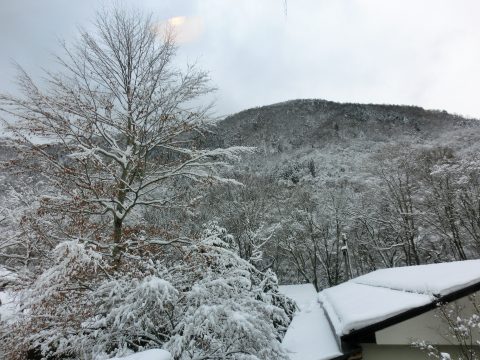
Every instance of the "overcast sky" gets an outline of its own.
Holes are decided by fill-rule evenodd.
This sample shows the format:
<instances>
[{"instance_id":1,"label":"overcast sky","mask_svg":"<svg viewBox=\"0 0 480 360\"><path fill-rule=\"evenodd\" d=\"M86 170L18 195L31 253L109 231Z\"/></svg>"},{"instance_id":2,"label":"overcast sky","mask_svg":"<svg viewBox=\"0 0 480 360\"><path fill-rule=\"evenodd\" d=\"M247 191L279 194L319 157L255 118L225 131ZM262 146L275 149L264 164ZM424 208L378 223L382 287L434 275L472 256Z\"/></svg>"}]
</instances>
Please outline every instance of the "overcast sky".
<instances>
[{"instance_id":1,"label":"overcast sky","mask_svg":"<svg viewBox=\"0 0 480 360\"><path fill-rule=\"evenodd\" d=\"M136 1L124 0L124 4L135 4L153 13L161 21L169 21L177 26L181 44L179 61L196 61L205 69L210 71L213 82L220 90L216 93L218 114L227 114L250 107L298 98L320 98L335 101L420 105L427 108L440 109L480 118L480 0L288 0L286 13L283 0L154 0ZM78 25L87 25L102 0L0 0L0 91L14 91L11 59L15 60L37 75L41 67L51 68L52 64L49 52L56 52L57 38L74 39Z\"/></svg>"}]
</instances>

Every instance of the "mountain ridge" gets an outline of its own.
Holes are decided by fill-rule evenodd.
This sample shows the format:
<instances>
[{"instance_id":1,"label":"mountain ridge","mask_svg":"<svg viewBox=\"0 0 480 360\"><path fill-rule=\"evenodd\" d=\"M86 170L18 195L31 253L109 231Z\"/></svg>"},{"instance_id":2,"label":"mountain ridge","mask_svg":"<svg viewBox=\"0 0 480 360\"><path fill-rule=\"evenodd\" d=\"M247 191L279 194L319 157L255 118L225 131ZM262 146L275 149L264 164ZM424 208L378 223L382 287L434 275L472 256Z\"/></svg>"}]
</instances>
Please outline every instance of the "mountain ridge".
<instances>
[{"instance_id":1,"label":"mountain ridge","mask_svg":"<svg viewBox=\"0 0 480 360\"><path fill-rule=\"evenodd\" d=\"M220 141L224 146L239 145L257 146L263 144L279 147L278 151L283 151L287 148L296 148L306 145L320 146L329 143L331 139L354 139L362 136L374 141L386 140L400 136L412 136L426 139L439 136L446 131L480 127L480 120L449 113L443 110L428 110L417 106L401 105L341 103L318 99L296 99L264 106L247 109L226 117L216 125L216 146Z\"/></svg>"}]
</instances>

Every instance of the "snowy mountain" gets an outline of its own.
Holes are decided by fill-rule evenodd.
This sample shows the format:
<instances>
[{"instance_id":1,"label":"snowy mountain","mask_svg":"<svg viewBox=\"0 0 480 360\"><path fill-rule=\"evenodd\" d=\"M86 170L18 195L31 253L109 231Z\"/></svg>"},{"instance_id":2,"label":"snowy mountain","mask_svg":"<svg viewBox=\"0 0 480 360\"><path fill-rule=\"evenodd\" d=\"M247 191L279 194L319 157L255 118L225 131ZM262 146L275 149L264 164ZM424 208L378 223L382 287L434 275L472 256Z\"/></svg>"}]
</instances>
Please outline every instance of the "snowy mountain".
<instances>
[{"instance_id":1,"label":"snowy mountain","mask_svg":"<svg viewBox=\"0 0 480 360\"><path fill-rule=\"evenodd\" d=\"M282 152L303 147L321 148L330 144L345 143L355 139L360 140L380 142L392 139L408 138L418 140L427 140L441 137L447 132L473 128L478 130L479 124L477 120L450 114L444 111L430 110L412 106L340 103L322 100L293 100L285 102L246 110L230 116L218 124L218 139L226 145L237 145L266 146L278 151Z\"/></svg>"}]
</instances>

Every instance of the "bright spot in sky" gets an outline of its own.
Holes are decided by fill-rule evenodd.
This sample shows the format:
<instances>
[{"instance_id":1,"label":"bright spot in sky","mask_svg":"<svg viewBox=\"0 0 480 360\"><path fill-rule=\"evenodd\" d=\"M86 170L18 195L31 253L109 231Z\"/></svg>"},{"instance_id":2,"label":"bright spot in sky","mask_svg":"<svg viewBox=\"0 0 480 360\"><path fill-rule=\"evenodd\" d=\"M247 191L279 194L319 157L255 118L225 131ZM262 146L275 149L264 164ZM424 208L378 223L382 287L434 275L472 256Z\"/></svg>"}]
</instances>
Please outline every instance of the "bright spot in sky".
<instances>
[{"instance_id":1,"label":"bright spot in sky","mask_svg":"<svg viewBox=\"0 0 480 360\"><path fill-rule=\"evenodd\" d=\"M173 17L169 19L168 18L168 23L173 26L180 26L186 23L186 17L184 16L176 16L178 17Z\"/></svg>"},{"instance_id":2,"label":"bright spot in sky","mask_svg":"<svg viewBox=\"0 0 480 360\"><path fill-rule=\"evenodd\" d=\"M170 30L172 31L175 38L175 42L181 44L189 43L194 41L198 39L203 32L203 19L198 16L193 16L189 17L185 16L178 16L167 19L166 21L161 22L156 30L158 34L164 34Z\"/></svg>"}]
</instances>

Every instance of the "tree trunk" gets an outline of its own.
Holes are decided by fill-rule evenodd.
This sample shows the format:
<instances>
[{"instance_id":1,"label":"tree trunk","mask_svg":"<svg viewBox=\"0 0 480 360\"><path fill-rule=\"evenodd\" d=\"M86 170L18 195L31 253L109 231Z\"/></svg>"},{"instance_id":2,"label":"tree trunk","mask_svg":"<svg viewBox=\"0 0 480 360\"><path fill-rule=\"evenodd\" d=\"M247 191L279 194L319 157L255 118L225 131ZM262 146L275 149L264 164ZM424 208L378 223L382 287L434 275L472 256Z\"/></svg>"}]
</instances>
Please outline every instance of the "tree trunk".
<instances>
[{"instance_id":1,"label":"tree trunk","mask_svg":"<svg viewBox=\"0 0 480 360\"><path fill-rule=\"evenodd\" d=\"M123 223L123 219L116 217L114 219L113 241L113 247L112 254L114 262L117 266L120 262L120 261L122 253L122 248L121 243L122 237Z\"/></svg>"}]
</instances>

